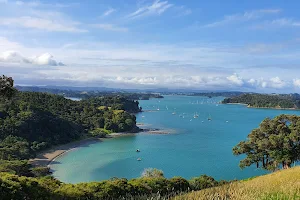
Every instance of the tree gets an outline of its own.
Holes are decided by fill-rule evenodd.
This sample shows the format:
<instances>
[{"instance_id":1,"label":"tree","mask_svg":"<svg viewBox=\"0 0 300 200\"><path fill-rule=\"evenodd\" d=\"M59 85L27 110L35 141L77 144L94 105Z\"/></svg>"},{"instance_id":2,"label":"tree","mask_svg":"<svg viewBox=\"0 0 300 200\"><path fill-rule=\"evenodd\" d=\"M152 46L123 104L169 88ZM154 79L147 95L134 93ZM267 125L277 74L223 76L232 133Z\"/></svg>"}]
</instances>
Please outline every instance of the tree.
<instances>
[{"instance_id":1,"label":"tree","mask_svg":"<svg viewBox=\"0 0 300 200\"><path fill-rule=\"evenodd\" d=\"M291 167L292 164L300 160L300 117L295 115L280 115L273 119L267 118L263 120L259 127L255 129L248 135L248 139L246 141L242 141L237 145L233 149L233 154L236 155L246 154L246 158L240 161L240 167L243 168L255 164L257 168L261 168L269 170L277 170L280 166L284 169Z\"/></svg>"},{"instance_id":2,"label":"tree","mask_svg":"<svg viewBox=\"0 0 300 200\"><path fill-rule=\"evenodd\" d=\"M160 170L153 168L146 168L142 173L142 177L145 177L158 178L164 177L163 171L161 170Z\"/></svg>"},{"instance_id":3,"label":"tree","mask_svg":"<svg viewBox=\"0 0 300 200\"><path fill-rule=\"evenodd\" d=\"M10 98L14 95L15 91L14 87L13 89L14 84L14 80L10 77L7 77L3 75L4 76L0 77L0 96L7 97L5 98Z\"/></svg>"},{"instance_id":4,"label":"tree","mask_svg":"<svg viewBox=\"0 0 300 200\"><path fill-rule=\"evenodd\" d=\"M208 188L217 186L218 184L218 183L213 177L205 175L200 175L202 176L193 178L189 181L190 185L191 186L193 190L200 190Z\"/></svg>"}]
</instances>

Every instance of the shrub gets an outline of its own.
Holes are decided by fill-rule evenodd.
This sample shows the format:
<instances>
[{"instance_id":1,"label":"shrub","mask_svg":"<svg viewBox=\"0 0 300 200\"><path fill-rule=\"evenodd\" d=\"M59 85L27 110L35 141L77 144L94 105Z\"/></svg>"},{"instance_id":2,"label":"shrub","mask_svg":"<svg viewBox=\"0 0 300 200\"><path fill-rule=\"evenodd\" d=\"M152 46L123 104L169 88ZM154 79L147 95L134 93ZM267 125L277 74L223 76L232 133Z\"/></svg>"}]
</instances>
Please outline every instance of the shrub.
<instances>
[{"instance_id":1,"label":"shrub","mask_svg":"<svg viewBox=\"0 0 300 200\"><path fill-rule=\"evenodd\" d=\"M172 190L177 191L183 192L188 190L190 187L190 186L189 182L185 179L181 177L174 177L170 179L170 183L171 183Z\"/></svg>"},{"instance_id":2,"label":"shrub","mask_svg":"<svg viewBox=\"0 0 300 200\"><path fill-rule=\"evenodd\" d=\"M142 173L142 177L150 177L155 178L164 177L163 171L161 170L160 170L153 168L146 168Z\"/></svg>"},{"instance_id":3,"label":"shrub","mask_svg":"<svg viewBox=\"0 0 300 200\"><path fill-rule=\"evenodd\" d=\"M216 186L218 185L218 183L213 177L205 175L201 175L200 177L196 177L191 179L189 183L190 183L192 189L195 190L200 190Z\"/></svg>"}]
</instances>

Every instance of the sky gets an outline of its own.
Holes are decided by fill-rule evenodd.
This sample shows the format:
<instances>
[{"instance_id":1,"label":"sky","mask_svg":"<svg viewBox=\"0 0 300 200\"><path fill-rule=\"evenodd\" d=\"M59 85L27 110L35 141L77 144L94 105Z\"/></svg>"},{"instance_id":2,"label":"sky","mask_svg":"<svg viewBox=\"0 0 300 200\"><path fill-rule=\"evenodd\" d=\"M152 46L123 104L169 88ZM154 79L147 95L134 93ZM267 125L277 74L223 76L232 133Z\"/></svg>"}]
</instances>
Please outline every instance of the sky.
<instances>
[{"instance_id":1,"label":"sky","mask_svg":"<svg viewBox=\"0 0 300 200\"><path fill-rule=\"evenodd\" d=\"M147 89L152 88L190 89L209 90L230 90L264 92L300 92L300 1L296 0L253 0L249 1L243 0L191 0L187 1L177 0L100 0L30 1L0 0L0 74L14 77L16 85L51 85Z\"/></svg>"}]
</instances>

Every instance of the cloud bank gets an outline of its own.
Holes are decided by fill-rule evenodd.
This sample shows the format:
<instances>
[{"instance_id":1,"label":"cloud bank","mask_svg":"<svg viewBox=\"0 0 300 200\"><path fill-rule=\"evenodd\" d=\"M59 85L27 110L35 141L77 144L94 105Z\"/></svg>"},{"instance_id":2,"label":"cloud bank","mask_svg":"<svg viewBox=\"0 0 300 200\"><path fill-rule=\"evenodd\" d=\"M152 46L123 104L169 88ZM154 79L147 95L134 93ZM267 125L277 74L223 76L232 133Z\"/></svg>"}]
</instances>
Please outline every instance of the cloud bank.
<instances>
[{"instance_id":1,"label":"cloud bank","mask_svg":"<svg viewBox=\"0 0 300 200\"><path fill-rule=\"evenodd\" d=\"M58 66L63 66L65 65L61 62L57 62L56 60L54 60L52 55L48 53L45 53L39 56L29 57L25 57L23 56L19 53L15 51L5 51L7 52L3 52L0 56L0 62L9 63L29 64L38 65Z\"/></svg>"}]
</instances>

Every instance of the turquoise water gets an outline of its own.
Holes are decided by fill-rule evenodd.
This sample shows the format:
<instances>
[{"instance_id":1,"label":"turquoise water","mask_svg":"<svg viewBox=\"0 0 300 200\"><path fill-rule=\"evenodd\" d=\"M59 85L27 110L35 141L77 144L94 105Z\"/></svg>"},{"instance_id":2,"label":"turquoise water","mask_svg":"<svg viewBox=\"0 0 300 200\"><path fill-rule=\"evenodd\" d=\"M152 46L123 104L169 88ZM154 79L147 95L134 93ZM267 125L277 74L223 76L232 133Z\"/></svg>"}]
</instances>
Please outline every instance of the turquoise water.
<instances>
[{"instance_id":1,"label":"turquoise water","mask_svg":"<svg viewBox=\"0 0 300 200\"><path fill-rule=\"evenodd\" d=\"M163 170L166 177L181 176L188 179L202 174L206 174L214 177L219 180L224 179L228 180L235 179L241 179L262 174L267 172L252 167L241 170L238 166L239 161L243 157L237 157L232 155L232 147L240 141L245 139L252 129L257 127L262 120L266 117L273 117L282 113L293 114L299 114L299 111L260 109L254 109L239 105L221 105L215 104L223 99L221 98L194 97L182 96L167 96L163 99L154 99L146 101L140 101L140 104L146 112L141 113L137 115L137 122L142 123L151 128L157 128L170 130L175 133L164 135L157 135L144 133L131 136L127 136L111 139L107 139L102 142L94 143L89 144L61 156L50 166L53 171L53 175L62 181L74 183L92 181L97 181L117 177L133 178L139 177L145 168L157 168ZM194 119L193 117L196 111L200 117ZM140 154L134 151L139 148L141 150ZM206 120L209 116L213 119L210 121ZM143 161L136 161L140 157ZM171 114L176 111L175 115Z\"/></svg>"}]
</instances>

